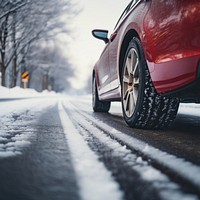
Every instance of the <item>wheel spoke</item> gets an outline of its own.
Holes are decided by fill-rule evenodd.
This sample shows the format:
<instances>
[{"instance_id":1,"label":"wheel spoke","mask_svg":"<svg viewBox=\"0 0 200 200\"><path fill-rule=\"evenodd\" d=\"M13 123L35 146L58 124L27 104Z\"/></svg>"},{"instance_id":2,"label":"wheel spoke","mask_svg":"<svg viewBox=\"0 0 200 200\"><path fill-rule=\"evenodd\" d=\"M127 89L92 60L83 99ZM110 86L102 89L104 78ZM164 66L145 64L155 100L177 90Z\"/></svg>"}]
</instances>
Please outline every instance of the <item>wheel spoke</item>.
<instances>
[{"instance_id":1,"label":"wheel spoke","mask_svg":"<svg viewBox=\"0 0 200 200\"><path fill-rule=\"evenodd\" d=\"M134 50L131 50L131 74L133 75L134 66L135 64L134 65L135 61L135 54Z\"/></svg>"},{"instance_id":2,"label":"wheel spoke","mask_svg":"<svg viewBox=\"0 0 200 200\"><path fill-rule=\"evenodd\" d=\"M126 58L126 60L123 73L123 102L124 110L127 116L127 117L131 117L133 114L135 110L137 100L138 96L138 91L140 82L139 75L139 62L138 55L136 49L132 48L129 52Z\"/></svg>"},{"instance_id":3,"label":"wheel spoke","mask_svg":"<svg viewBox=\"0 0 200 200\"><path fill-rule=\"evenodd\" d=\"M129 79L125 74L123 77L123 82L129 84Z\"/></svg>"},{"instance_id":4,"label":"wheel spoke","mask_svg":"<svg viewBox=\"0 0 200 200\"><path fill-rule=\"evenodd\" d=\"M135 106L135 102L134 98L133 91L130 93L129 104L129 115L131 116L133 114Z\"/></svg>"},{"instance_id":5,"label":"wheel spoke","mask_svg":"<svg viewBox=\"0 0 200 200\"><path fill-rule=\"evenodd\" d=\"M134 105L136 106L136 104L138 96L138 90L134 89L133 92Z\"/></svg>"},{"instance_id":6,"label":"wheel spoke","mask_svg":"<svg viewBox=\"0 0 200 200\"><path fill-rule=\"evenodd\" d=\"M130 54L127 59L127 64L128 62L127 67L128 75L130 76L132 73L132 55Z\"/></svg>"},{"instance_id":7,"label":"wheel spoke","mask_svg":"<svg viewBox=\"0 0 200 200\"><path fill-rule=\"evenodd\" d=\"M139 77L135 78L133 80L133 87L139 87Z\"/></svg>"},{"instance_id":8,"label":"wheel spoke","mask_svg":"<svg viewBox=\"0 0 200 200\"><path fill-rule=\"evenodd\" d=\"M137 57L134 59L136 59L134 64L133 71L133 77L138 77L138 64L139 62Z\"/></svg>"}]
</instances>

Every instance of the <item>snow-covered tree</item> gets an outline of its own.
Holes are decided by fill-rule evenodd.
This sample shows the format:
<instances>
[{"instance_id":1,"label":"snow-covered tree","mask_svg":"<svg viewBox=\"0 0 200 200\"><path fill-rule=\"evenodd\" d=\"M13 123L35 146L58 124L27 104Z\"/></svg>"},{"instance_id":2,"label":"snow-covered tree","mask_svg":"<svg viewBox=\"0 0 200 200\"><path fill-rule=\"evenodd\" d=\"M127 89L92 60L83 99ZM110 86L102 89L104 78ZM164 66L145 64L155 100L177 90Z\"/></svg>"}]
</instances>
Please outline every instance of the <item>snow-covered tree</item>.
<instances>
[{"instance_id":1,"label":"snow-covered tree","mask_svg":"<svg viewBox=\"0 0 200 200\"><path fill-rule=\"evenodd\" d=\"M2 78L2 85L6 87L6 75L6 71L9 72L9 83L7 85L16 86L17 82L17 76L20 71L21 73L21 67L25 66L26 58L31 46L35 46L34 42L38 44L43 40L49 39L55 37L58 33L62 32L69 33L69 30L66 25L75 14L77 14L71 1L72 0L57 0L59 1L51 0L2 0L0 4L0 63ZM63 14L65 14L65 22L62 18Z\"/></svg>"},{"instance_id":2,"label":"snow-covered tree","mask_svg":"<svg viewBox=\"0 0 200 200\"><path fill-rule=\"evenodd\" d=\"M27 62L27 69L29 73L31 78L29 82L29 87L33 88L39 91L46 90L53 90L57 92L60 92L66 90L66 88L71 88L69 80L67 78L71 77L75 74L68 60L63 54L61 49L59 48L58 44L50 42L50 45L47 41L45 44L33 46L29 47L32 49L29 52Z\"/></svg>"}]
</instances>

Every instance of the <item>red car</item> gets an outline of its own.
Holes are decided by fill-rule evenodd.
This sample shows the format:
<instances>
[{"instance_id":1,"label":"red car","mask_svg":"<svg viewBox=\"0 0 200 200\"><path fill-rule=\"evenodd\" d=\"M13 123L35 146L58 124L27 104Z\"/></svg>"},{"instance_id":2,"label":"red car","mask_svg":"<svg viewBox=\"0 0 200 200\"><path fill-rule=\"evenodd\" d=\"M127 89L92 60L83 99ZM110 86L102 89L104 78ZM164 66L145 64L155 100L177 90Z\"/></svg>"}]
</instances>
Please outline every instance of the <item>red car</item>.
<instances>
[{"instance_id":1,"label":"red car","mask_svg":"<svg viewBox=\"0 0 200 200\"><path fill-rule=\"evenodd\" d=\"M116 25L113 34L108 38L108 30L92 30L93 36L104 41L106 45L98 61L94 67L93 74L93 110L96 112L109 112L111 101L121 101L124 119L129 126L137 128L156 129L166 128L172 125L177 113L180 102L191 102L200 103L200 0L132 0L123 12Z\"/></svg>"}]
</instances>

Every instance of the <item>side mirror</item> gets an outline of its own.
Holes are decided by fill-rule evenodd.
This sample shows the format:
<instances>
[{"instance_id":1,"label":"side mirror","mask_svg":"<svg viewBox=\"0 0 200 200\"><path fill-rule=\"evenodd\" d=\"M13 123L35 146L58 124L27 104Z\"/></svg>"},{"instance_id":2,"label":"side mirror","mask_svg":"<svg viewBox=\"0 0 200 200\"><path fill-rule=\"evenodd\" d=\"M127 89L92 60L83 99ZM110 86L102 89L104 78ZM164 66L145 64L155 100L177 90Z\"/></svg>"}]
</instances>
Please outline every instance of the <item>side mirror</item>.
<instances>
[{"instance_id":1,"label":"side mirror","mask_svg":"<svg viewBox=\"0 0 200 200\"><path fill-rule=\"evenodd\" d=\"M108 38L108 30L104 30L96 29L94 30L92 30L92 35L96 38L102 40L106 43L108 43L109 39Z\"/></svg>"}]
</instances>

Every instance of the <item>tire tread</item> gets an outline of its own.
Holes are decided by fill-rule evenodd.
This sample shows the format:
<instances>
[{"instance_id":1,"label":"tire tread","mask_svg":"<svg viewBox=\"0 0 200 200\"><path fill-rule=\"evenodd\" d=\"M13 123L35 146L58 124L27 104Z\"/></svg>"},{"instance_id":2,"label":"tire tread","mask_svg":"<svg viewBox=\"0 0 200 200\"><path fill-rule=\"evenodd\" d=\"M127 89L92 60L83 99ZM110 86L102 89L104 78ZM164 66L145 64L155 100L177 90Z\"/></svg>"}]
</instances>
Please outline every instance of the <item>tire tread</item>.
<instances>
[{"instance_id":1,"label":"tire tread","mask_svg":"<svg viewBox=\"0 0 200 200\"><path fill-rule=\"evenodd\" d=\"M150 129L165 129L171 127L176 117L179 105L179 99L177 98L172 97L162 96L157 93L152 81L150 75L146 62L143 51L141 43L139 39L134 37L131 41L129 45L137 45L138 49L139 49L140 61L145 69L143 70L144 74L144 88L143 93L141 96L139 109L136 110L133 117L128 118L125 116L125 120L129 126L137 128ZM123 113L125 115L124 110Z\"/></svg>"}]
</instances>

